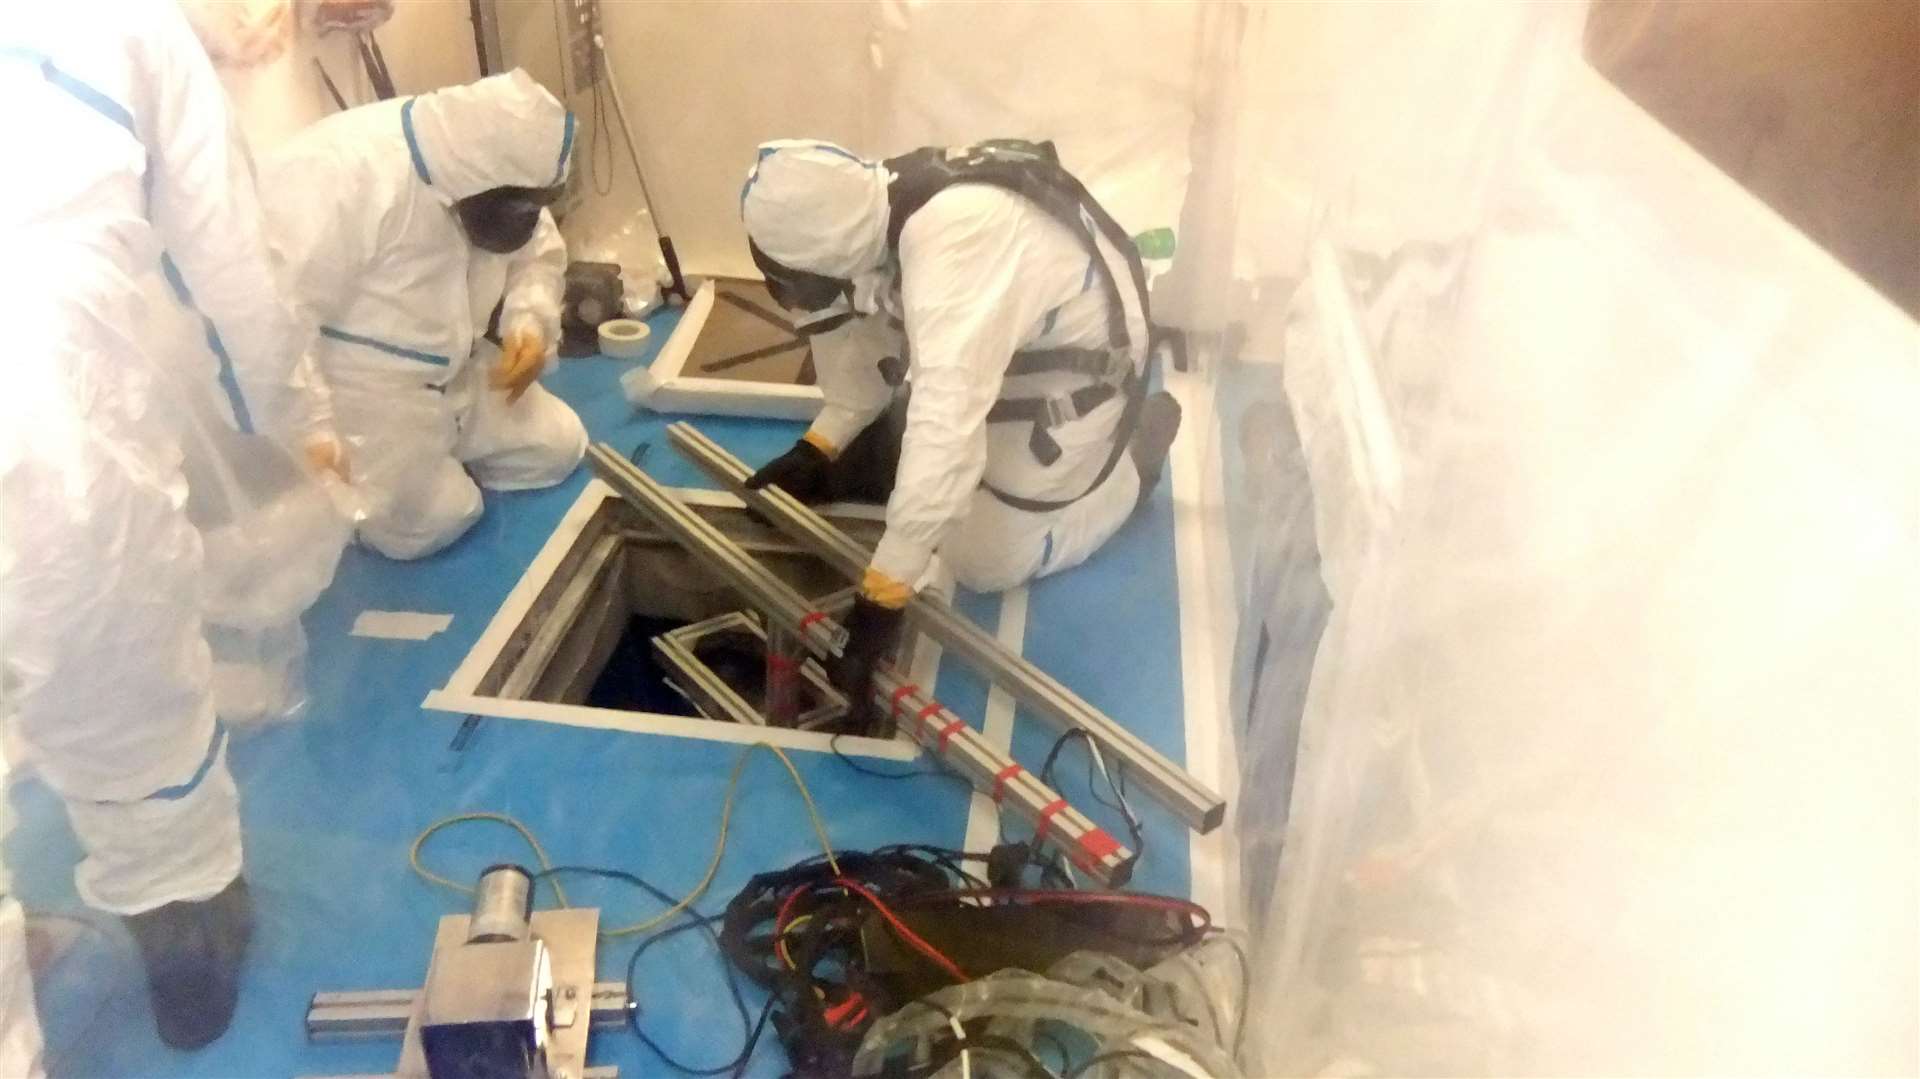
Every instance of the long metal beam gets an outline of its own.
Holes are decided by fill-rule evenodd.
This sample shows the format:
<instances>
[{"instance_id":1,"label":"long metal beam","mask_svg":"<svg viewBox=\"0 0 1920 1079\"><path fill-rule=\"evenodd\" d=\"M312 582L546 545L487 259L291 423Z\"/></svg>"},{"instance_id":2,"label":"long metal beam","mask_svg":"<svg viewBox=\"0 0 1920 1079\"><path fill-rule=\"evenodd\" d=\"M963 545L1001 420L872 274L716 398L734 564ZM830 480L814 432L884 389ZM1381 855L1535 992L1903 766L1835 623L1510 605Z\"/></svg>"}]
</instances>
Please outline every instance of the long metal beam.
<instances>
[{"instance_id":1,"label":"long metal beam","mask_svg":"<svg viewBox=\"0 0 1920 1079\"><path fill-rule=\"evenodd\" d=\"M689 508L617 450L604 443L594 443L587 452L595 474L631 504L640 509L698 559L743 593L771 625L795 635L821 654L838 654L845 646L847 632L806 601L769 570L738 547L715 526Z\"/></svg>"},{"instance_id":2,"label":"long metal beam","mask_svg":"<svg viewBox=\"0 0 1920 1079\"><path fill-rule=\"evenodd\" d=\"M920 594L911 600L907 612L917 627L1062 730L1081 729L1128 769L1128 776L1191 827L1205 834L1224 820L1225 800L1150 746L1035 665L1010 650L938 598ZM751 490L744 486L751 473L747 466L688 423L676 421L667 431L675 448L714 479L725 485L783 532L855 582L860 580L872 553L801 502L776 487Z\"/></svg>"},{"instance_id":3,"label":"long metal beam","mask_svg":"<svg viewBox=\"0 0 1920 1079\"><path fill-rule=\"evenodd\" d=\"M1107 885L1124 884L1134 861L1132 853L1033 774L999 751L975 729L898 673L882 666L874 676L874 700L902 730L933 751L936 758L979 791L1034 825L1036 840ZM600 442L589 449L597 473L642 512L657 522L698 558L729 576L746 594L746 600L770 617L776 611L808 610L803 625L843 642L846 633L830 615L852 602L851 592L839 591L816 606L751 559L729 537L700 518L643 473L615 449ZM687 523L690 516L700 527Z\"/></svg>"},{"instance_id":4,"label":"long metal beam","mask_svg":"<svg viewBox=\"0 0 1920 1079\"><path fill-rule=\"evenodd\" d=\"M1127 884L1135 859L1132 851L1070 804L1051 787L999 749L974 728L900 673L883 667L874 673L875 706L887 712L895 725L930 752L939 761L1001 807L1010 807L1035 828L1036 840L1110 888Z\"/></svg>"}]
</instances>

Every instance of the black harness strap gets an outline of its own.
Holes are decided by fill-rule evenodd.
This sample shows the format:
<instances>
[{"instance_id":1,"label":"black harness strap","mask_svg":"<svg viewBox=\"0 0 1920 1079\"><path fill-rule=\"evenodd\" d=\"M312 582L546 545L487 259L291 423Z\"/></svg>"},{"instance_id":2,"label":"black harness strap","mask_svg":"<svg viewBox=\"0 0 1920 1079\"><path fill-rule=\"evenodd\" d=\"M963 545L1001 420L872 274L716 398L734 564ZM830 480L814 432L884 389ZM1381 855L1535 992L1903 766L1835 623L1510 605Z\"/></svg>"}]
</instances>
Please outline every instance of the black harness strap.
<instances>
[{"instance_id":1,"label":"black harness strap","mask_svg":"<svg viewBox=\"0 0 1920 1079\"><path fill-rule=\"evenodd\" d=\"M996 403L988 422L1030 422L1035 426L1029 445L1043 467L1055 463L1062 451L1047 429L1082 415L1119 392L1127 397L1107 460L1088 488L1070 499L1049 500L1021 498L984 483L985 489L1006 505L1029 513L1051 512L1073 504L1105 483L1129 448L1145 395L1145 377L1137 367L1146 361L1152 324L1144 266L1129 234L1060 163L1052 143L1002 139L957 150L925 148L885 162L894 175L889 187L890 215L887 243L895 250L907 219L942 190L956 183L986 183L1027 198L1082 239L1107 298L1109 348L1103 349L1062 348L1016 352L1008 364L1007 376L1066 371L1102 381L1066 396L1074 415L1062 417L1059 398L1006 399ZM1104 238L1126 265L1141 319L1142 339L1136 343L1127 323L1128 310L1121 285L1098 239Z\"/></svg>"}]
</instances>

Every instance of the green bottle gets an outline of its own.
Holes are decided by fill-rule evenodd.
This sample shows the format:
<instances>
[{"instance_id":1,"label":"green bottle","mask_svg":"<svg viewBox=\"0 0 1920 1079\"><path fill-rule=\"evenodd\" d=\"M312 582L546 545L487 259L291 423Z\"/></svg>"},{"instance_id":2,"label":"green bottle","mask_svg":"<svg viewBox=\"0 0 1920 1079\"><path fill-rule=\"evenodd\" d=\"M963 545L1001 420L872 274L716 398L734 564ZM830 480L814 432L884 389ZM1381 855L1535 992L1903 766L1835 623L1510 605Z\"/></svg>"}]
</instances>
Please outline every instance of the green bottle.
<instances>
[{"instance_id":1,"label":"green bottle","mask_svg":"<svg viewBox=\"0 0 1920 1079\"><path fill-rule=\"evenodd\" d=\"M1133 241L1142 258L1151 260L1172 258L1176 249L1176 238L1173 229L1168 227L1158 227L1133 236Z\"/></svg>"}]
</instances>

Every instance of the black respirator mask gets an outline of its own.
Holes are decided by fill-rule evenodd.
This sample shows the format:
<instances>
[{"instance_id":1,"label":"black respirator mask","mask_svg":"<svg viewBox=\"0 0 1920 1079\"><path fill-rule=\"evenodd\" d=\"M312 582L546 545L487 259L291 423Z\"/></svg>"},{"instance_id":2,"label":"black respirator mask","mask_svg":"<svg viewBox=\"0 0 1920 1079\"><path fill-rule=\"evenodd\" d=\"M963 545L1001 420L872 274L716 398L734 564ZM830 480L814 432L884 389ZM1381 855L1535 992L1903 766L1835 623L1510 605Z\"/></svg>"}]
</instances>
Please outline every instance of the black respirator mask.
<instances>
[{"instance_id":1,"label":"black respirator mask","mask_svg":"<svg viewBox=\"0 0 1920 1079\"><path fill-rule=\"evenodd\" d=\"M507 254L517 250L528 242L538 224L541 211L560 197L562 189L558 186L550 188L499 187L456 201L454 207L463 229L473 245L489 252Z\"/></svg>"},{"instance_id":2,"label":"black respirator mask","mask_svg":"<svg viewBox=\"0 0 1920 1079\"><path fill-rule=\"evenodd\" d=\"M850 280L829 277L787 267L768 256L750 240L749 245L752 259L765 278L769 294L775 302L788 309L812 312L824 311L843 298L851 298L853 287Z\"/></svg>"}]
</instances>

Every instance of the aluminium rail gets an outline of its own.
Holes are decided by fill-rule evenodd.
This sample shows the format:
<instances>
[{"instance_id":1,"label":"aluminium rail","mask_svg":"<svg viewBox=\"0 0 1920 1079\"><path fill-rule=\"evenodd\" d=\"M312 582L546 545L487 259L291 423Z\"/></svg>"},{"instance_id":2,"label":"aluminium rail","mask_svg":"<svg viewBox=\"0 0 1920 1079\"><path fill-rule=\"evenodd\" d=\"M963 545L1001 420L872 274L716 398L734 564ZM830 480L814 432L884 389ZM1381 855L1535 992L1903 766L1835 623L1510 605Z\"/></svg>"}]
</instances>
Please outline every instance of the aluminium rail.
<instances>
[{"instance_id":1,"label":"aluminium rail","mask_svg":"<svg viewBox=\"0 0 1920 1079\"><path fill-rule=\"evenodd\" d=\"M1002 807L1009 808L1034 826L1037 840L1107 886L1124 885L1135 860L1134 853L1076 809L1035 774L1021 766L928 694L885 665L875 671L874 702L897 726L934 753L936 759ZM779 612L806 611L797 621L813 632L802 636L820 653L827 653L826 641L844 642L845 630L826 612L851 603L851 593L842 590L815 606L745 553L731 539L690 510L613 448L599 442L588 450L597 474L634 506L655 521L699 559L725 574L749 603L770 619L788 617Z\"/></svg>"},{"instance_id":2,"label":"aluminium rail","mask_svg":"<svg viewBox=\"0 0 1920 1079\"><path fill-rule=\"evenodd\" d=\"M848 632L797 594L767 568L738 547L716 527L687 506L617 450L605 443L594 443L587 452L595 473L624 499L643 511L678 543L734 587L752 597L770 626L793 634L821 654L839 654L845 646Z\"/></svg>"},{"instance_id":3,"label":"aluminium rail","mask_svg":"<svg viewBox=\"0 0 1920 1079\"><path fill-rule=\"evenodd\" d=\"M1225 802L1219 795L1034 664L1010 650L937 597L917 594L906 608L915 625L1061 730L1082 730L1111 758L1123 762L1132 778L1190 827L1206 834L1224 820ZM674 447L704 472L727 487L781 531L856 583L860 580L872 553L817 513L778 487L748 489L745 485L752 470L687 422L674 422L667 430Z\"/></svg>"}]
</instances>

